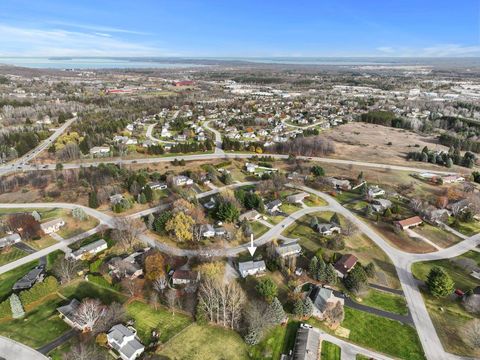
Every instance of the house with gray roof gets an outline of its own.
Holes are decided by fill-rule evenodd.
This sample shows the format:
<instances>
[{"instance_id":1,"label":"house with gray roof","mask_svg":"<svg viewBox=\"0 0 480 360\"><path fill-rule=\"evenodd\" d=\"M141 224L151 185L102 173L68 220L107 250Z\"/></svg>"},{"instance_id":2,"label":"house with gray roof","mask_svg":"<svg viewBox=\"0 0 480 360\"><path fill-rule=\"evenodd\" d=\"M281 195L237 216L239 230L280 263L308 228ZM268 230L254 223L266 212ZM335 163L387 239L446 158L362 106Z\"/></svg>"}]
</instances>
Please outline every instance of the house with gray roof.
<instances>
[{"instance_id":1,"label":"house with gray roof","mask_svg":"<svg viewBox=\"0 0 480 360\"><path fill-rule=\"evenodd\" d=\"M332 223L320 223L315 225L316 230L322 235L324 236L328 236L333 234L335 233L339 233L341 232L341 228L336 224Z\"/></svg>"},{"instance_id":2,"label":"house with gray roof","mask_svg":"<svg viewBox=\"0 0 480 360\"><path fill-rule=\"evenodd\" d=\"M47 235L59 231L59 229L65 225L65 221L61 218L57 218L59 219L54 219L41 224L40 225L42 231Z\"/></svg>"},{"instance_id":3,"label":"house with gray roof","mask_svg":"<svg viewBox=\"0 0 480 360\"><path fill-rule=\"evenodd\" d=\"M31 270L24 276L20 279L13 285L12 290L15 291L30 289L33 285L39 282L43 281L45 274L45 270L44 266L40 266L42 265L36 267Z\"/></svg>"},{"instance_id":4,"label":"house with gray roof","mask_svg":"<svg viewBox=\"0 0 480 360\"><path fill-rule=\"evenodd\" d=\"M253 261L239 262L238 267L239 272L242 277L245 278L250 275L260 275L265 273L266 271L266 265L264 261L263 260L255 261L251 260Z\"/></svg>"},{"instance_id":5,"label":"house with gray roof","mask_svg":"<svg viewBox=\"0 0 480 360\"><path fill-rule=\"evenodd\" d=\"M392 207L392 203L390 200L386 199L376 199L372 201L372 208L375 212L380 213L382 213L387 209Z\"/></svg>"},{"instance_id":6,"label":"house with gray roof","mask_svg":"<svg viewBox=\"0 0 480 360\"><path fill-rule=\"evenodd\" d=\"M0 249L4 248L5 247L10 246L21 241L21 238L19 234L17 233L13 233L0 238Z\"/></svg>"},{"instance_id":7,"label":"house with gray roof","mask_svg":"<svg viewBox=\"0 0 480 360\"><path fill-rule=\"evenodd\" d=\"M293 360L318 360L320 357L320 334L311 328L300 326L296 334L295 343L293 351Z\"/></svg>"},{"instance_id":8,"label":"house with gray roof","mask_svg":"<svg viewBox=\"0 0 480 360\"><path fill-rule=\"evenodd\" d=\"M300 245L296 242L289 242L291 243L283 244L281 245L276 247L275 250L276 253L279 257L284 258L292 256L297 256L301 253L302 249Z\"/></svg>"},{"instance_id":9,"label":"house with gray roof","mask_svg":"<svg viewBox=\"0 0 480 360\"><path fill-rule=\"evenodd\" d=\"M310 297L314 306L313 316L314 316L322 320L324 319L325 312L328 308L332 308L339 302L344 306L344 299L335 296L332 289L327 288L318 286L314 286L311 290L308 296Z\"/></svg>"},{"instance_id":10,"label":"house with gray roof","mask_svg":"<svg viewBox=\"0 0 480 360\"><path fill-rule=\"evenodd\" d=\"M286 197L286 201L290 203L299 204L297 203L302 203L305 198L309 196L309 194L305 192L301 192L299 193L293 194Z\"/></svg>"},{"instance_id":11,"label":"house with gray roof","mask_svg":"<svg viewBox=\"0 0 480 360\"><path fill-rule=\"evenodd\" d=\"M80 307L80 302L74 298L68 304L58 307L57 310L59 313L62 320L70 326L83 332L91 330L87 328L86 323L81 321L77 315L78 308Z\"/></svg>"},{"instance_id":12,"label":"house with gray roof","mask_svg":"<svg viewBox=\"0 0 480 360\"><path fill-rule=\"evenodd\" d=\"M122 324L118 324L113 326L107 334L107 339L108 345L118 353L121 359L126 360L133 360L139 357L143 353L145 349L144 345L140 342L136 336L137 332L133 327L127 327Z\"/></svg>"}]
</instances>

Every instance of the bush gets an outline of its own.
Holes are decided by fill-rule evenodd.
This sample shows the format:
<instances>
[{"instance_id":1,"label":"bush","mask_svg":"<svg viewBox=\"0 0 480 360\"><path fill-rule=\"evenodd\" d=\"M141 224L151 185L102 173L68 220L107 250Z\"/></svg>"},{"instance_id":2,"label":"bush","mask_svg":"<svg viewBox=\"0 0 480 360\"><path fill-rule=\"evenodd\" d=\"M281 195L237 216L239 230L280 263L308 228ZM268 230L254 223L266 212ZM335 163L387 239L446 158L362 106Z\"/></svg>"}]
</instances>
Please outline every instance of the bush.
<instances>
[{"instance_id":1,"label":"bush","mask_svg":"<svg viewBox=\"0 0 480 360\"><path fill-rule=\"evenodd\" d=\"M12 316L15 319L22 318L25 314L25 312L21 302L19 298L16 294L12 294L10 297L10 304Z\"/></svg>"},{"instance_id":2,"label":"bush","mask_svg":"<svg viewBox=\"0 0 480 360\"><path fill-rule=\"evenodd\" d=\"M24 291L20 293L20 299L24 306L26 306L34 302L43 298L48 295L57 291L59 286L59 284L56 278L52 276L47 276L43 282L35 284L31 289Z\"/></svg>"},{"instance_id":3,"label":"bush","mask_svg":"<svg viewBox=\"0 0 480 360\"><path fill-rule=\"evenodd\" d=\"M10 300L8 299L0 303L0 318L4 318L9 317L12 315L11 311Z\"/></svg>"}]
</instances>

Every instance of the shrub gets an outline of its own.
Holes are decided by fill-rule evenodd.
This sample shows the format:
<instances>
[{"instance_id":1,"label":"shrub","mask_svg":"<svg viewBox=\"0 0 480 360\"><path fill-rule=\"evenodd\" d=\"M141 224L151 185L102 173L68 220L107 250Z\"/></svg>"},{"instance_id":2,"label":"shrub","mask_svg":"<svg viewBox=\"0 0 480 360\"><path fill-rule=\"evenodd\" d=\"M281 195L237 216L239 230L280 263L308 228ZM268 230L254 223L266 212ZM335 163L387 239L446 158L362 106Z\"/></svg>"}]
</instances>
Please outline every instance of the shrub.
<instances>
[{"instance_id":1,"label":"shrub","mask_svg":"<svg viewBox=\"0 0 480 360\"><path fill-rule=\"evenodd\" d=\"M9 317L12 315L11 311L10 300L8 299L0 303L0 318L4 318Z\"/></svg>"},{"instance_id":2,"label":"shrub","mask_svg":"<svg viewBox=\"0 0 480 360\"><path fill-rule=\"evenodd\" d=\"M15 319L22 318L25 314L25 312L21 302L19 298L16 294L12 294L10 297L10 304L11 308L12 316Z\"/></svg>"}]
</instances>

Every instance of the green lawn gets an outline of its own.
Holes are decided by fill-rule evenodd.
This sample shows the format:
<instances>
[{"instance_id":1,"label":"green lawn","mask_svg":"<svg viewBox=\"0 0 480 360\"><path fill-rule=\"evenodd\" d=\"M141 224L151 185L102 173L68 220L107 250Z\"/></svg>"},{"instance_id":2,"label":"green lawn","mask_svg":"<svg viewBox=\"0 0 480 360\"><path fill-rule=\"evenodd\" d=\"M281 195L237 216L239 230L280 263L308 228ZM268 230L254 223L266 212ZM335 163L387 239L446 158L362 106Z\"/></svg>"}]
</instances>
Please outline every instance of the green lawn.
<instances>
[{"instance_id":1,"label":"green lawn","mask_svg":"<svg viewBox=\"0 0 480 360\"><path fill-rule=\"evenodd\" d=\"M23 319L11 320L0 323L0 334L13 339L34 348L37 348L50 342L71 328L59 318L56 309L63 301L60 297L56 297L46 301L31 311L27 313Z\"/></svg>"},{"instance_id":2,"label":"green lawn","mask_svg":"<svg viewBox=\"0 0 480 360\"><path fill-rule=\"evenodd\" d=\"M337 345L327 341L322 341L321 344L321 357L319 357L323 360L340 360L341 358L341 348Z\"/></svg>"},{"instance_id":3,"label":"green lawn","mask_svg":"<svg viewBox=\"0 0 480 360\"><path fill-rule=\"evenodd\" d=\"M479 221L465 222L461 222L460 221L458 225L453 224L454 220L452 216L449 220L449 226L450 226L463 234L468 236L472 236L480 232L480 223Z\"/></svg>"},{"instance_id":4,"label":"green lawn","mask_svg":"<svg viewBox=\"0 0 480 360\"><path fill-rule=\"evenodd\" d=\"M257 238L261 236L269 230L269 228L263 224L257 221L254 221L250 223L254 236L254 238Z\"/></svg>"},{"instance_id":5,"label":"green lawn","mask_svg":"<svg viewBox=\"0 0 480 360\"><path fill-rule=\"evenodd\" d=\"M32 261L31 263L25 264L5 273L0 275L0 301L2 301L10 295L12 286L31 269L38 265L38 261Z\"/></svg>"},{"instance_id":6,"label":"green lawn","mask_svg":"<svg viewBox=\"0 0 480 360\"><path fill-rule=\"evenodd\" d=\"M139 301L135 301L127 305L127 314L135 320L135 328L137 329L139 337L146 343L149 343L152 330L156 330L160 336L160 341L164 343L167 341L186 327L192 322L191 318L181 313L177 313L173 314L168 310L163 307L160 307L156 310L149 305Z\"/></svg>"},{"instance_id":7,"label":"green lawn","mask_svg":"<svg viewBox=\"0 0 480 360\"><path fill-rule=\"evenodd\" d=\"M280 206L280 210L285 213L290 215L291 214L302 209L301 207L295 204L294 204L285 203Z\"/></svg>"},{"instance_id":8,"label":"green lawn","mask_svg":"<svg viewBox=\"0 0 480 360\"><path fill-rule=\"evenodd\" d=\"M306 198L304 199L303 203L309 207L326 206L329 204L326 201L321 198L311 194Z\"/></svg>"},{"instance_id":9,"label":"green lawn","mask_svg":"<svg viewBox=\"0 0 480 360\"><path fill-rule=\"evenodd\" d=\"M403 315L407 315L408 311L405 298L403 296L392 294L377 290L370 289L367 295L362 297L360 303L386 311Z\"/></svg>"},{"instance_id":10,"label":"green lawn","mask_svg":"<svg viewBox=\"0 0 480 360\"><path fill-rule=\"evenodd\" d=\"M459 242L462 239L451 233L426 223L413 229L415 232L425 237L437 245L441 247L448 247Z\"/></svg>"},{"instance_id":11,"label":"green lawn","mask_svg":"<svg viewBox=\"0 0 480 360\"><path fill-rule=\"evenodd\" d=\"M24 251L19 249L15 247L11 247L3 250L0 254L0 266L4 265L21 258L27 255Z\"/></svg>"},{"instance_id":12,"label":"green lawn","mask_svg":"<svg viewBox=\"0 0 480 360\"><path fill-rule=\"evenodd\" d=\"M248 352L247 346L239 334L231 330L212 326L192 324L176 337L166 344L163 348L158 351L158 354L172 360L245 360L250 359Z\"/></svg>"},{"instance_id":13,"label":"green lawn","mask_svg":"<svg viewBox=\"0 0 480 360\"><path fill-rule=\"evenodd\" d=\"M250 348L249 353L250 359L259 360L279 360L282 353L286 354L293 349L295 341L296 333L300 324L294 321L290 321L287 326L281 326L279 325L268 331L260 343Z\"/></svg>"},{"instance_id":14,"label":"green lawn","mask_svg":"<svg viewBox=\"0 0 480 360\"><path fill-rule=\"evenodd\" d=\"M412 360L425 358L423 352L421 345L416 332L414 328L396 321L376 316L368 313L345 307L345 319L341 326L350 330L349 340L359 345L387 354L404 359Z\"/></svg>"},{"instance_id":15,"label":"green lawn","mask_svg":"<svg viewBox=\"0 0 480 360\"><path fill-rule=\"evenodd\" d=\"M70 298L75 298L79 300L86 298L97 298L101 300L104 304L109 304L113 302L118 302L122 303L126 300L124 295L105 287L104 287L92 282L80 281L72 284L68 285L60 290L60 293L64 296Z\"/></svg>"}]
</instances>

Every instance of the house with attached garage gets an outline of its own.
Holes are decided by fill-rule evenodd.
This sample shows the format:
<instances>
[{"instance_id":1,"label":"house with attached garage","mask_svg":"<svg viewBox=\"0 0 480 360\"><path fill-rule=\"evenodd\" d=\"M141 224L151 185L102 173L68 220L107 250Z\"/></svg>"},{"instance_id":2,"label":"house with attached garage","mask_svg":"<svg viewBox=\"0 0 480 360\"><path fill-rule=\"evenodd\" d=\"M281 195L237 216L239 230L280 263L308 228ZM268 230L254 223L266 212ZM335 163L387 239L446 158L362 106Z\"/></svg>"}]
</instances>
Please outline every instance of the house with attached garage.
<instances>
[{"instance_id":1,"label":"house with attached garage","mask_svg":"<svg viewBox=\"0 0 480 360\"><path fill-rule=\"evenodd\" d=\"M302 203L306 197L307 198L309 195L309 194L305 192L301 192L299 193L290 195L286 197L286 201L289 203L296 204Z\"/></svg>"},{"instance_id":2,"label":"house with attached garage","mask_svg":"<svg viewBox=\"0 0 480 360\"><path fill-rule=\"evenodd\" d=\"M13 233L0 238L0 249L10 246L21 241L21 236L17 233Z\"/></svg>"},{"instance_id":3,"label":"house with attached garage","mask_svg":"<svg viewBox=\"0 0 480 360\"><path fill-rule=\"evenodd\" d=\"M292 357L287 359L298 360L318 360L320 357L320 343L321 345L320 333L316 331L310 326L303 326L302 327L303 323L298 329L295 340Z\"/></svg>"},{"instance_id":4,"label":"house with attached garage","mask_svg":"<svg viewBox=\"0 0 480 360\"><path fill-rule=\"evenodd\" d=\"M386 199L375 199L372 201L372 205L371 205L373 210L378 213L382 213L386 210L392 207L392 203L390 200Z\"/></svg>"},{"instance_id":5,"label":"house with attached garage","mask_svg":"<svg viewBox=\"0 0 480 360\"><path fill-rule=\"evenodd\" d=\"M196 271L188 270L175 270L173 273L172 277L172 281L173 285L184 285L194 283L199 281L200 279L200 273Z\"/></svg>"},{"instance_id":6,"label":"house with attached garage","mask_svg":"<svg viewBox=\"0 0 480 360\"><path fill-rule=\"evenodd\" d=\"M61 319L71 327L84 332L90 331L86 323L80 319L77 315L78 309L81 304L78 300L74 298L68 304L58 307L57 310Z\"/></svg>"},{"instance_id":7,"label":"house with attached garage","mask_svg":"<svg viewBox=\"0 0 480 360\"><path fill-rule=\"evenodd\" d=\"M239 216L239 221L243 221L244 220L249 221L253 221L258 219L262 216L261 215L258 211L253 209L244 213Z\"/></svg>"},{"instance_id":8,"label":"house with attached garage","mask_svg":"<svg viewBox=\"0 0 480 360\"><path fill-rule=\"evenodd\" d=\"M90 154L94 156L104 156L109 154L110 152L110 147L108 146L94 146L96 147L92 147L89 151Z\"/></svg>"},{"instance_id":9,"label":"house with attached garage","mask_svg":"<svg viewBox=\"0 0 480 360\"><path fill-rule=\"evenodd\" d=\"M314 286L310 291L309 296L314 306L313 315L314 316L321 320L325 320L325 312L329 309L335 307L339 303L344 305L344 299L336 296L335 295L332 289L327 288L318 286Z\"/></svg>"},{"instance_id":10,"label":"house with attached garage","mask_svg":"<svg viewBox=\"0 0 480 360\"><path fill-rule=\"evenodd\" d=\"M78 250L74 251L70 254L70 257L75 260L80 260L96 254L107 249L108 247L107 242L103 239L101 239L94 242L81 247Z\"/></svg>"},{"instance_id":11,"label":"house with attached garage","mask_svg":"<svg viewBox=\"0 0 480 360\"><path fill-rule=\"evenodd\" d=\"M282 205L282 201L277 199L270 202L265 205L265 210L266 208L267 213L271 215L276 213L276 212L280 210L280 206Z\"/></svg>"},{"instance_id":12,"label":"house with attached garage","mask_svg":"<svg viewBox=\"0 0 480 360\"><path fill-rule=\"evenodd\" d=\"M340 278L343 278L354 268L358 261L357 257L351 254L344 254L334 265L335 270L337 274Z\"/></svg>"},{"instance_id":13,"label":"house with attached garage","mask_svg":"<svg viewBox=\"0 0 480 360\"><path fill-rule=\"evenodd\" d=\"M302 250L301 246L296 242L291 242L289 243L280 245L275 247L275 252L279 258L285 258L294 256L295 257L299 256Z\"/></svg>"},{"instance_id":14,"label":"house with attached garage","mask_svg":"<svg viewBox=\"0 0 480 360\"><path fill-rule=\"evenodd\" d=\"M145 348L143 344L139 341L136 335L137 334L136 330L132 327L127 327L122 324L118 324L113 326L107 334L107 341L108 345L118 353L121 359L126 360L133 360L137 358L144 352Z\"/></svg>"},{"instance_id":15,"label":"house with attached garage","mask_svg":"<svg viewBox=\"0 0 480 360\"><path fill-rule=\"evenodd\" d=\"M45 267L41 265L38 266L31 270L24 276L15 283L12 288L13 291L25 290L29 289L38 282L42 282L45 276Z\"/></svg>"},{"instance_id":16,"label":"house with attached garage","mask_svg":"<svg viewBox=\"0 0 480 360\"><path fill-rule=\"evenodd\" d=\"M175 186L184 186L191 185L193 184L193 180L186 176L182 175L178 175L173 178L173 182Z\"/></svg>"},{"instance_id":17,"label":"house with attached garage","mask_svg":"<svg viewBox=\"0 0 480 360\"><path fill-rule=\"evenodd\" d=\"M367 193L368 197L373 198L385 195L385 190L381 189L378 185L368 186Z\"/></svg>"},{"instance_id":18,"label":"house with attached garage","mask_svg":"<svg viewBox=\"0 0 480 360\"><path fill-rule=\"evenodd\" d=\"M419 225L423 223L422 219L418 216L414 216L403 220L397 221L394 222L394 224L398 229L405 230Z\"/></svg>"},{"instance_id":19,"label":"house with attached garage","mask_svg":"<svg viewBox=\"0 0 480 360\"><path fill-rule=\"evenodd\" d=\"M251 260L253 261L239 262L238 267L239 272L242 277L245 278L250 275L259 276L259 275L263 275L266 271L266 265L264 261L263 260L255 261Z\"/></svg>"},{"instance_id":20,"label":"house with attached garage","mask_svg":"<svg viewBox=\"0 0 480 360\"><path fill-rule=\"evenodd\" d=\"M324 236L329 236L335 233L341 233L341 229L338 224L332 223L320 223L315 225L315 230Z\"/></svg>"},{"instance_id":21,"label":"house with attached garage","mask_svg":"<svg viewBox=\"0 0 480 360\"><path fill-rule=\"evenodd\" d=\"M62 218L58 218L58 219L51 220L44 223L40 224L41 229L46 235L57 232L61 227L65 226L65 222Z\"/></svg>"},{"instance_id":22,"label":"house with attached garage","mask_svg":"<svg viewBox=\"0 0 480 360\"><path fill-rule=\"evenodd\" d=\"M208 238L213 237L215 236L215 232L214 227L210 224L204 224L200 226L200 233L202 237Z\"/></svg>"}]
</instances>

